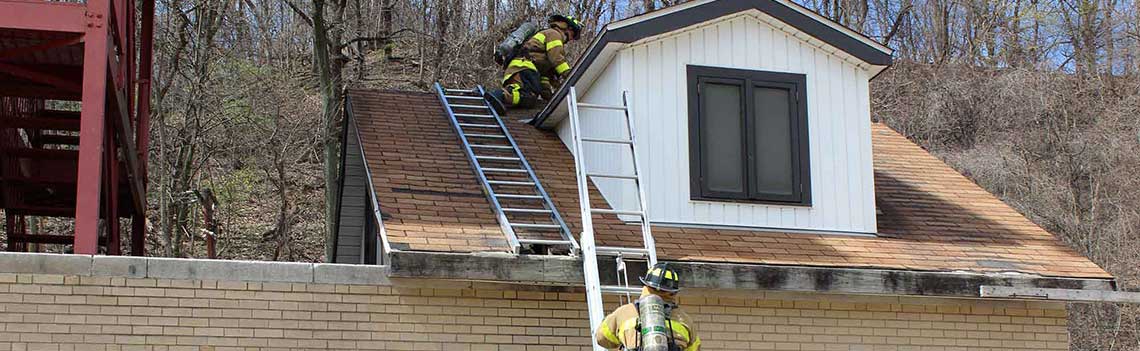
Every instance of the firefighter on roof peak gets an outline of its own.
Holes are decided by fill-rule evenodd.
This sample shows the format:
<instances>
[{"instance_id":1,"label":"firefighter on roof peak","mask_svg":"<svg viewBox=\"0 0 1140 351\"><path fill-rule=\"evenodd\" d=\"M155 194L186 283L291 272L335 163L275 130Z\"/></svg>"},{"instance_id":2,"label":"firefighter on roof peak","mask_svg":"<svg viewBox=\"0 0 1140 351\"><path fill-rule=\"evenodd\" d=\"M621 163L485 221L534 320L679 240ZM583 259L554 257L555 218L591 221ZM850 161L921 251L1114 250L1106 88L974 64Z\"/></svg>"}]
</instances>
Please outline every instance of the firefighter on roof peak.
<instances>
[{"instance_id":1,"label":"firefighter on roof peak","mask_svg":"<svg viewBox=\"0 0 1140 351\"><path fill-rule=\"evenodd\" d=\"M510 56L509 61L504 62L505 70L502 82L503 89L491 93L487 98L500 113L504 113L504 106L530 108L536 106L539 98L548 99L552 96L556 86L568 76L571 68L565 54L565 44L580 37L583 24L570 16L554 15L549 17L549 28L529 34L529 39L510 49L511 53L496 56ZM512 38L508 38L500 47L511 46ZM523 26L511 36L527 32Z\"/></svg>"},{"instance_id":2,"label":"firefighter on roof peak","mask_svg":"<svg viewBox=\"0 0 1140 351\"><path fill-rule=\"evenodd\" d=\"M598 345L610 349L649 351L696 351L700 349L700 341L688 315L681 311L675 300L676 294L680 291L679 276L677 272L671 269L664 263L658 263L651 268L641 280L644 285L640 298L635 302L621 306L606 317L598 328L594 337Z\"/></svg>"}]
</instances>

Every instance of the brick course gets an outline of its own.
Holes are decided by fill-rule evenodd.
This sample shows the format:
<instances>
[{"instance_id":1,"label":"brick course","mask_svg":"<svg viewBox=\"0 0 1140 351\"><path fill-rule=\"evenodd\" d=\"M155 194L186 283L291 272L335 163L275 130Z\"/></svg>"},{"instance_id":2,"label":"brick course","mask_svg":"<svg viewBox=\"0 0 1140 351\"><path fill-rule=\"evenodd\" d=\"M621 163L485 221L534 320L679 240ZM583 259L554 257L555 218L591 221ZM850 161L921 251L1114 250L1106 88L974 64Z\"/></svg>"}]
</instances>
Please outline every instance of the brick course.
<instances>
[{"instance_id":1,"label":"brick course","mask_svg":"<svg viewBox=\"0 0 1140 351\"><path fill-rule=\"evenodd\" d=\"M302 283L247 282L0 273L0 350L313 350L588 350L588 326L583 293L568 288L529 290L525 287L448 282L401 282L397 285L345 285ZM1064 304L956 299L830 295L799 293L755 292L746 294L690 290L681 301L694 318L707 350L1065 350L1068 346Z\"/></svg>"}]
</instances>

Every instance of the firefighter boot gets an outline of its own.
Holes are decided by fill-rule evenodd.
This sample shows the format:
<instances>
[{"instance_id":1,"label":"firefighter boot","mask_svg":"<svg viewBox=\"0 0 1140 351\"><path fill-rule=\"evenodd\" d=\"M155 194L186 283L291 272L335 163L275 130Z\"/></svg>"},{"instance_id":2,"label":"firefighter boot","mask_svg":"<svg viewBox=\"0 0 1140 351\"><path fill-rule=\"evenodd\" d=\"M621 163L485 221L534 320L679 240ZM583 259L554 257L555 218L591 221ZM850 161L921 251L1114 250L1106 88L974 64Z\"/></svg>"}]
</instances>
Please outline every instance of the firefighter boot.
<instances>
[{"instance_id":1,"label":"firefighter boot","mask_svg":"<svg viewBox=\"0 0 1140 351\"><path fill-rule=\"evenodd\" d=\"M483 97L500 116L504 115L507 111L505 106L503 102L505 96L503 91L501 89L489 92L485 92Z\"/></svg>"}]
</instances>

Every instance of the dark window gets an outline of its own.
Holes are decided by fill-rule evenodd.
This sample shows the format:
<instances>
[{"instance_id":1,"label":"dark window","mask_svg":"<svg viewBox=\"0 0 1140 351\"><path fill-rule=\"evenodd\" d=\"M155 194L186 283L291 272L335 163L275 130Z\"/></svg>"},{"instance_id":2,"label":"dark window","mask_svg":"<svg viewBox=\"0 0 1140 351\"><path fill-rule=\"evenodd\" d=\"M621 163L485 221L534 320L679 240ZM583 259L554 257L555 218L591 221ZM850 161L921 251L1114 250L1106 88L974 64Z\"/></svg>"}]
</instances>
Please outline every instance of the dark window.
<instances>
[{"instance_id":1,"label":"dark window","mask_svg":"<svg viewBox=\"0 0 1140 351\"><path fill-rule=\"evenodd\" d=\"M688 65L690 145L690 163L692 198L706 200L738 200L801 205L810 205L810 191L806 99L806 77L801 74L781 73Z\"/></svg>"}]
</instances>

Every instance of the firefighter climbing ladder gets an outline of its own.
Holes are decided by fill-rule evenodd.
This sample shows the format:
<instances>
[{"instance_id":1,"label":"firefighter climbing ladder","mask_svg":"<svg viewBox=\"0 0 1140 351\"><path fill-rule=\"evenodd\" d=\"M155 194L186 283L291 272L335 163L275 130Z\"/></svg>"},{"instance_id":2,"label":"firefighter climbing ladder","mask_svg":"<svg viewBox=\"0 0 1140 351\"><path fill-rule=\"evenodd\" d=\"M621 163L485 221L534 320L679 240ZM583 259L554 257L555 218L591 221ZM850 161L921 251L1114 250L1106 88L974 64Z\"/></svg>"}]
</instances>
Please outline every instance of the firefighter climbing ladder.
<instances>
[{"instance_id":1,"label":"firefighter climbing ladder","mask_svg":"<svg viewBox=\"0 0 1140 351\"><path fill-rule=\"evenodd\" d=\"M483 98L484 92L482 85L472 89L446 89L436 82L435 88L483 189L493 207L498 223L514 253L519 253L521 245L566 246L572 254L578 253L578 245L544 188L501 119ZM551 238L556 231L559 238Z\"/></svg>"},{"instance_id":2,"label":"firefighter climbing ladder","mask_svg":"<svg viewBox=\"0 0 1140 351\"><path fill-rule=\"evenodd\" d=\"M629 294L641 290L628 287L628 277L623 259L637 257L646 259L649 267L656 263L656 251L647 214L645 195L637 149L635 133L627 93L622 92L622 106L611 106L582 103L578 103L575 87L570 87L567 100L572 132L572 139L582 220L582 231L580 240L589 314L592 333L600 325L604 317L601 293ZM609 214L640 217L643 247L637 248L596 246L594 238L593 214ZM591 208L589 198L588 179L592 177L602 179L618 179L633 182L637 189L638 204L639 208L635 210ZM628 146L632 157L633 175L596 173L589 171L583 152L583 142ZM624 116L629 139L610 139L587 137L582 135L579 109L588 109L621 112ZM597 261L598 255L616 257L619 286L601 286ZM595 345L596 351L602 349Z\"/></svg>"}]
</instances>

